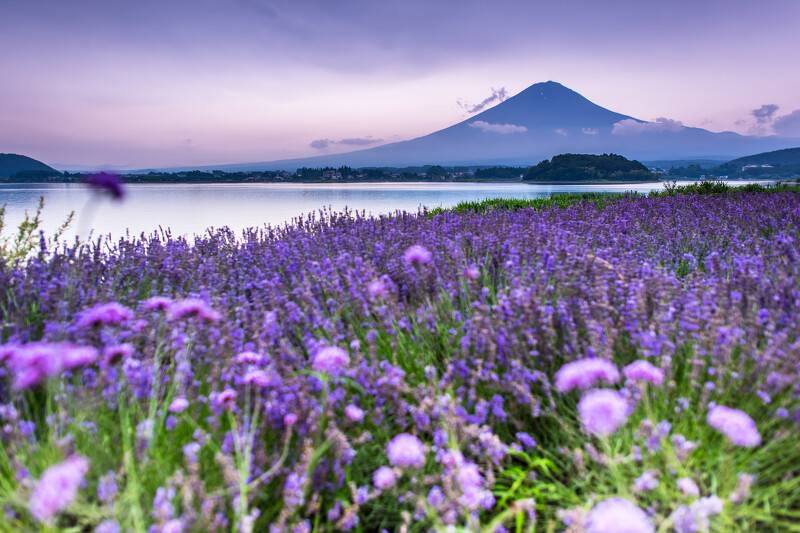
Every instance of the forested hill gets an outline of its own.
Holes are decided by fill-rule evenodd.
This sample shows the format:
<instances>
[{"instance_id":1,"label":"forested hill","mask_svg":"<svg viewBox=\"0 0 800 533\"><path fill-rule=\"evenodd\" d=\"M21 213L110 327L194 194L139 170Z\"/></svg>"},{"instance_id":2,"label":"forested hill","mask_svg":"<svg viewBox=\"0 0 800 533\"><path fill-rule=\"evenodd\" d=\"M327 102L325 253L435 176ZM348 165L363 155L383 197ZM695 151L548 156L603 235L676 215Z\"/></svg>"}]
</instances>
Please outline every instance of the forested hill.
<instances>
[{"instance_id":1,"label":"forested hill","mask_svg":"<svg viewBox=\"0 0 800 533\"><path fill-rule=\"evenodd\" d=\"M541 162L528 170L524 177L524 181L545 182L604 181L650 181L656 178L642 163L614 154L593 155L585 154L562 154Z\"/></svg>"}]
</instances>

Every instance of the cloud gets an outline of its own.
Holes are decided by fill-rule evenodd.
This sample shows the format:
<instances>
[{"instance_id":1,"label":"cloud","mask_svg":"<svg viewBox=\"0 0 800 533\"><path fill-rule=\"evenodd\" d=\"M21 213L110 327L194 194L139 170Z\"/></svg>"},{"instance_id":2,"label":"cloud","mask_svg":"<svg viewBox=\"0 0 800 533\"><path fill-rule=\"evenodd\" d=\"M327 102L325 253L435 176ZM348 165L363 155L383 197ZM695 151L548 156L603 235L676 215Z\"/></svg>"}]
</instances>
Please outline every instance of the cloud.
<instances>
[{"instance_id":1,"label":"cloud","mask_svg":"<svg viewBox=\"0 0 800 533\"><path fill-rule=\"evenodd\" d=\"M775 104L765 104L760 107L751 111L750 113L756 120L758 124L766 124L772 121L775 114L779 108L779 106Z\"/></svg>"},{"instance_id":2,"label":"cloud","mask_svg":"<svg viewBox=\"0 0 800 533\"><path fill-rule=\"evenodd\" d=\"M319 150L326 150L334 145L355 146L366 146L383 142L383 139L368 137L363 137L361 138L358 137L354 138L344 138L339 140L335 140L326 138L313 140L310 144L310 147Z\"/></svg>"},{"instance_id":3,"label":"cloud","mask_svg":"<svg viewBox=\"0 0 800 533\"><path fill-rule=\"evenodd\" d=\"M586 135L598 135L599 133L599 129L597 128L582 128L582 133Z\"/></svg>"},{"instance_id":4,"label":"cloud","mask_svg":"<svg viewBox=\"0 0 800 533\"><path fill-rule=\"evenodd\" d=\"M568 136L568 132L566 129L562 128L559 128L554 130L556 134L560 135L565 137Z\"/></svg>"},{"instance_id":5,"label":"cloud","mask_svg":"<svg viewBox=\"0 0 800 533\"><path fill-rule=\"evenodd\" d=\"M501 103L509 97L505 86L498 89L491 88L492 94L477 104L471 105L459 100L457 101L457 105L463 109L469 114L473 114L481 111L494 102Z\"/></svg>"},{"instance_id":6,"label":"cloud","mask_svg":"<svg viewBox=\"0 0 800 533\"><path fill-rule=\"evenodd\" d=\"M677 132L684 128L683 124L679 121L662 117L658 117L652 122L642 122L632 119L625 119L614 124L612 130L612 135L635 135L647 133Z\"/></svg>"},{"instance_id":7,"label":"cloud","mask_svg":"<svg viewBox=\"0 0 800 533\"><path fill-rule=\"evenodd\" d=\"M800 108L786 115L775 118L772 124L774 130L776 134L792 137L800 137Z\"/></svg>"},{"instance_id":8,"label":"cloud","mask_svg":"<svg viewBox=\"0 0 800 533\"><path fill-rule=\"evenodd\" d=\"M525 126L510 124L490 123L482 120L478 120L469 124L470 127L479 129L484 132L503 134L523 133L528 131Z\"/></svg>"}]
</instances>

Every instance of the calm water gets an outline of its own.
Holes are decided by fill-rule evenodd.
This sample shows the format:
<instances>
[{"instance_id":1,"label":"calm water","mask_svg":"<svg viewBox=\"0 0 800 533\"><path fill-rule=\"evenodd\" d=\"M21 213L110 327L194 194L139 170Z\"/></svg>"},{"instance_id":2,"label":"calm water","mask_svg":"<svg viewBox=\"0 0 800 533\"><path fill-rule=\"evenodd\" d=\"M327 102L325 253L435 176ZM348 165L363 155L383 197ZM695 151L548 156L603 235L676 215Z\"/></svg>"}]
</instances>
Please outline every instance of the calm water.
<instances>
[{"instance_id":1,"label":"calm water","mask_svg":"<svg viewBox=\"0 0 800 533\"><path fill-rule=\"evenodd\" d=\"M611 185L541 185L482 183L403 183L377 184L325 184L303 185L275 184L213 184L129 185L127 198L121 203L97 198L82 185L68 184L0 184L0 205L7 205L7 229L19 223L26 209L33 211L40 196L46 198L42 224L49 235L72 210L77 213L68 235L108 234L117 237L129 232L135 234L157 230L159 226L171 229L174 234L187 235L202 233L209 227L228 226L237 231L247 227L283 224L298 216L327 208L340 211L346 207L371 214L391 213L400 210L415 212L421 207L448 207L463 201L499 197L528 198L545 197L555 192L605 191L610 192L636 191L643 192L664 188L662 183Z\"/></svg>"}]
</instances>

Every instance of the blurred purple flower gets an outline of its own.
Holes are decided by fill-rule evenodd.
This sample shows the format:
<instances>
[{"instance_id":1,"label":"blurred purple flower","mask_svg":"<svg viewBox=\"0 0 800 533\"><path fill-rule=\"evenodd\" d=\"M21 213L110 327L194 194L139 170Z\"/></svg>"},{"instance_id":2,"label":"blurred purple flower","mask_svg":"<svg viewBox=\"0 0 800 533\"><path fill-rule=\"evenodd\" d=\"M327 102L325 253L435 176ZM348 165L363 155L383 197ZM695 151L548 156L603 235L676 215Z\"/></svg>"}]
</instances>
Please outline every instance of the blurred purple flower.
<instances>
[{"instance_id":1,"label":"blurred purple flower","mask_svg":"<svg viewBox=\"0 0 800 533\"><path fill-rule=\"evenodd\" d=\"M41 522L50 523L57 513L68 507L75 498L85 475L89 469L89 463L85 458L78 456L73 456L60 463L49 468L44 472L34 488L29 501L29 509L32 515Z\"/></svg>"},{"instance_id":2,"label":"blurred purple flower","mask_svg":"<svg viewBox=\"0 0 800 533\"><path fill-rule=\"evenodd\" d=\"M396 481L396 476L393 469L387 466L381 466L373 473L373 483L376 488L382 491L393 487Z\"/></svg>"},{"instance_id":3,"label":"blurred purple flower","mask_svg":"<svg viewBox=\"0 0 800 533\"><path fill-rule=\"evenodd\" d=\"M352 422L361 422L364 417L364 411L354 404L350 404L345 407L344 411L346 418Z\"/></svg>"},{"instance_id":4,"label":"blurred purple flower","mask_svg":"<svg viewBox=\"0 0 800 533\"><path fill-rule=\"evenodd\" d=\"M171 304L167 310L167 318L172 321L195 317L210 322L215 322L221 319L221 315L202 300L195 298L187 298L185 299L176 301Z\"/></svg>"},{"instance_id":5,"label":"blurred purple flower","mask_svg":"<svg viewBox=\"0 0 800 533\"><path fill-rule=\"evenodd\" d=\"M593 386L598 382L603 381L609 384L616 383L619 379L619 373L615 365L610 361L599 358L587 358L574 361L563 365L555 375L556 388L559 392L564 393L576 388L583 389L587 389Z\"/></svg>"},{"instance_id":6,"label":"blurred purple flower","mask_svg":"<svg viewBox=\"0 0 800 533\"><path fill-rule=\"evenodd\" d=\"M387 456L391 465L406 468L421 468L425 465L426 457L425 445L416 436L406 433L402 433L397 435L391 440L387 446Z\"/></svg>"},{"instance_id":7,"label":"blurred purple flower","mask_svg":"<svg viewBox=\"0 0 800 533\"><path fill-rule=\"evenodd\" d=\"M176 414L183 412L188 408L189 404L188 400L183 397L178 397L173 399L168 408L168 412Z\"/></svg>"},{"instance_id":8,"label":"blurred purple flower","mask_svg":"<svg viewBox=\"0 0 800 533\"><path fill-rule=\"evenodd\" d=\"M761 437L756 425L752 418L746 413L738 409L729 408L725 406L717 405L708 412L707 419L708 424L722 433L733 443L739 446L746 447L753 447L758 446L761 442Z\"/></svg>"},{"instance_id":9,"label":"blurred purple flower","mask_svg":"<svg viewBox=\"0 0 800 533\"><path fill-rule=\"evenodd\" d=\"M415 244L406 249L403 255L403 260L410 265L422 265L430 263L432 259L432 254L428 249L421 245Z\"/></svg>"},{"instance_id":10,"label":"blurred purple flower","mask_svg":"<svg viewBox=\"0 0 800 533\"><path fill-rule=\"evenodd\" d=\"M587 392L583 395L578 405L578 411L583 427L588 433L600 436L606 436L612 434L627 421L629 410L629 404L618 392L606 389L596 389Z\"/></svg>"},{"instance_id":11,"label":"blurred purple flower","mask_svg":"<svg viewBox=\"0 0 800 533\"><path fill-rule=\"evenodd\" d=\"M101 172L87 176L84 181L89 187L116 200L120 200L124 198L126 192L119 176L115 174L106 172Z\"/></svg>"},{"instance_id":12,"label":"blurred purple flower","mask_svg":"<svg viewBox=\"0 0 800 533\"><path fill-rule=\"evenodd\" d=\"M158 296L154 296L147 299L142 303L142 309L149 312L154 311L166 311L170 307L173 302L170 298Z\"/></svg>"},{"instance_id":13,"label":"blurred purple flower","mask_svg":"<svg viewBox=\"0 0 800 533\"><path fill-rule=\"evenodd\" d=\"M659 387L663 382L664 378L664 371L645 360L638 360L624 367L623 373L626 378L632 381L643 381L648 382Z\"/></svg>"},{"instance_id":14,"label":"blurred purple flower","mask_svg":"<svg viewBox=\"0 0 800 533\"><path fill-rule=\"evenodd\" d=\"M656 530L651 520L643 510L629 500L617 497L606 499L594 506L588 515L586 525L586 533L652 533Z\"/></svg>"},{"instance_id":15,"label":"blurred purple flower","mask_svg":"<svg viewBox=\"0 0 800 533\"><path fill-rule=\"evenodd\" d=\"M126 307L116 302L112 302L97 305L81 313L77 323L78 327L83 328L91 328L106 325L119 325L133 318L133 312Z\"/></svg>"},{"instance_id":16,"label":"blurred purple flower","mask_svg":"<svg viewBox=\"0 0 800 533\"><path fill-rule=\"evenodd\" d=\"M334 346L327 346L318 350L314 356L312 362L312 367L315 371L329 374L333 376L339 375L349 364L349 356L346 351Z\"/></svg>"}]
</instances>

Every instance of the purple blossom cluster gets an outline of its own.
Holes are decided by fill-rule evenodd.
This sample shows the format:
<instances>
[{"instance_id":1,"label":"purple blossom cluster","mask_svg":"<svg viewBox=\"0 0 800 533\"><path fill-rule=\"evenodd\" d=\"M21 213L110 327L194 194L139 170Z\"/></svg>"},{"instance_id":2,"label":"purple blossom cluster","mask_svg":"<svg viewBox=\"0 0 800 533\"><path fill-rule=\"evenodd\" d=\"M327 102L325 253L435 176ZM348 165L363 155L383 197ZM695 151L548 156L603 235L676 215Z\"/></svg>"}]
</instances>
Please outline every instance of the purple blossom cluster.
<instances>
[{"instance_id":1,"label":"purple blossom cluster","mask_svg":"<svg viewBox=\"0 0 800 533\"><path fill-rule=\"evenodd\" d=\"M560 522L570 531L703 531L729 505L741 505L758 486L760 461L740 460L727 480L710 484L694 463L698 447L716 445L729 454L755 454L771 441L798 438L800 326L800 197L791 193L620 199L601 208L588 202L561 209L367 218L347 212L301 218L291 225L248 230L240 236L221 228L190 240L167 233L43 249L27 263L0 266L0 428L6 463L0 458L0 471L15 474L2 484L28 505L3 509L23 531L38 523L91 526L99 531L331 531L461 527L474 530L498 517ZM550 480L606 479L585 474L592 467L626 478L617 493L576 492L575 500L554 503L545 489L510 498L508 491ZM680 498L667 502L660 496L669 490Z\"/></svg>"}]
</instances>

